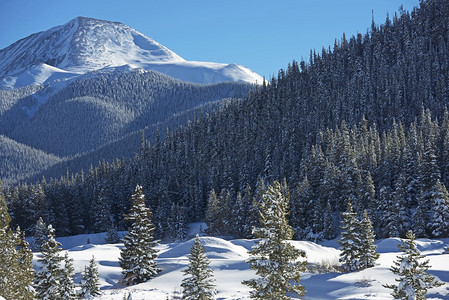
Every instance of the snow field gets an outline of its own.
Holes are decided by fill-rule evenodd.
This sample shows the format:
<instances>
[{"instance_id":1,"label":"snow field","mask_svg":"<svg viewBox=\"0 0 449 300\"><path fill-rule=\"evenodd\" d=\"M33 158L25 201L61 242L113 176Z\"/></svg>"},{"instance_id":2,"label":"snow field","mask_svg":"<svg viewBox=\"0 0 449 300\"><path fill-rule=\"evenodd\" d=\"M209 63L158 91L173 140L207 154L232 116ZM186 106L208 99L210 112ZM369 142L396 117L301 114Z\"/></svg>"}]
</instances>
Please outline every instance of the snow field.
<instances>
[{"instance_id":1,"label":"snow field","mask_svg":"<svg viewBox=\"0 0 449 300\"><path fill-rule=\"evenodd\" d=\"M188 257L193 243L193 239L178 243L164 243L158 245L159 255L157 259L158 265L163 271L151 281L133 286L125 287L120 283L121 271L119 264L120 249L124 244L104 244L105 233L94 234L60 238L58 239L68 251L70 257L74 259L74 266L76 274L75 282L79 282L81 272L88 263L91 257L95 256L99 269L101 289L103 294L95 299L123 299L124 295L131 294L133 300L150 299L165 299L180 295L182 290L180 285L184 277L182 272L188 264ZM381 285L394 283L395 276L389 269L397 255L402 254L396 246L401 242L396 237L378 241L377 245L380 256L375 267L351 273L304 273L301 282L305 287L307 291L305 299L393 299L390 295L391 290L385 288ZM215 282L218 294L216 299L248 299L249 288L241 284L242 280L253 278L255 274L244 261L248 258L247 252L255 242L251 240L226 240L216 237L202 236L200 241L205 248L207 257L211 260L210 266L214 271ZM418 248L428 257L431 267L430 272L446 285L430 290L428 294L428 299L449 299L449 254L444 254L449 243L449 239L434 240L428 239L417 239ZM314 264L330 263L334 264L338 261L339 255L338 244L333 240L318 244L306 241L290 241L294 246L306 252L308 262ZM93 244L86 244L87 238Z\"/></svg>"}]
</instances>

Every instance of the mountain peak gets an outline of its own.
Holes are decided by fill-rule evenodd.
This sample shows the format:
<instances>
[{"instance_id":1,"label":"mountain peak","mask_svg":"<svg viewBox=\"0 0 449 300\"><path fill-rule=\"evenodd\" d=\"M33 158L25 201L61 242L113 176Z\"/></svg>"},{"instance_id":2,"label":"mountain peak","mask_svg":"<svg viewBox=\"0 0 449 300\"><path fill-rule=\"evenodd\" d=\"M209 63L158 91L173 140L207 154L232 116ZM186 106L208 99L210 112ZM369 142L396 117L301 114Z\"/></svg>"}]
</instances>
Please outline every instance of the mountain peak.
<instances>
[{"instance_id":1,"label":"mountain peak","mask_svg":"<svg viewBox=\"0 0 449 300\"><path fill-rule=\"evenodd\" d=\"M105 67L138 64L143 61L148 62L169 62L184 61L181 57L158 43L123 23L99 20L85 17L78 17L63 25L54 27L46 31L31 35L0 51L0 76L37 64L46 64L54 67L71 71L89 71ZM10 53L16 54L12 57Z\"/></svg>"},{"instance_id":2,"label":"mountain peak","mask_svg":"<svg viewBox=\"0 0 449 300\"><path fill-rule=\"evenodd\" d=\"M14 88L30 84L44 84L51 83L55 78L59 80L66 79L92 71L101 69L128 66L132 69L139 68L156 70L178 79L200 83L209 83L225 81L231 81L262 82L262 78L247 68L235 65L230 69L228 64L195 62L189 62L159 43L123 23L101 20L80 16L63 25L57 26L45 31L33 34L12 44L6 48L0 50L0 88Z\"/></svg>"}]
</instances>

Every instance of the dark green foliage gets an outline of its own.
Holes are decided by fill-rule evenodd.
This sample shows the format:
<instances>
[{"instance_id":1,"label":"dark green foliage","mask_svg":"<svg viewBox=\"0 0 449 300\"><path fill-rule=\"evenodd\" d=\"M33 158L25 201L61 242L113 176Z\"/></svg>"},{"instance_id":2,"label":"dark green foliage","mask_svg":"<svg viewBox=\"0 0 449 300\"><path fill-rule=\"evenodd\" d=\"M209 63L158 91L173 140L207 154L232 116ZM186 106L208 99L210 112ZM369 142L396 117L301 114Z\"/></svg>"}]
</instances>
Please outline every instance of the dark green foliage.
<instances>
[{"instance_id":1,"label":"dark green foliage","mask_svg":"<svg viewBox=\"0 0 449 300\"><path fill-rule=\"evenodd\" d=\"M42 245L46 242L48 233L47 230L47 226L44 222L42 218L40 217L36 224L34 228L33 244L35 251L40 251Z\"/></svg>"},{"instance_id":2,"label":"dark green foliage","mask_svg":"<svg viewBox=\"0 0 449 300\"><path fill-rule=\"evenodd\" d=\"M98 267L94 257L92 257L89 262L89 265L85 266L84 271L82 275L81 287L80 296L86 298L93 296L97 296L101 295L99 279Z\"/></svg>"},{"instance_id":3,"label":"dark green foliage","mask_svg":"<svg viewBox=\"0 0 449 300\"><path fill-rule=\"evenodd\" d=\"M158 242L154 240L154 232L155 228L151 221L152 214L150 209L145 206L145 197L141 186L137 185L134 193L131 198L132 205L127 215L125 215L125 220L132 224L123 240L125 248L121 249L119 261L122 269L123 281L126 285L131 285L144 282L153 278L161 271L157 266L155 259L157 256L157 252L154 248Z\"/></svg>"},{"instance_id":4,"label":"dark green foliage","mask_svg":"<svg viewBox=\"0 0 449 300\"><path fill-rule=\"evenodd\" d=\"M62 298L64 292L66 292L65 288L68 281L63 285L63 280L65 280L69 277L63 268L64 257L61 254L62 249L60 248L61 244L55 240L55 231L51 224L48 227L48 235L47 240L41 247L41 252L39 260L38 260L41 266L38 272L36 273L35 284L36 291L39 299L57 300Z\"/></svg>"},{"instance_id":5,"label":"dark green foliage","mask_svg":"<svg viewBox=\"0 0 449 300\"><path fill-rule=\"evenodd\" d=\"M78 299L77 295L76 295L74 279L74 275L73 259L69 258L67 252L65 252L64 259L64 264L63 269L62 276L59 282L59 284L61 299L74 300Z\"/></svg>"},{"instance_id":6,"label":"dark green foliage","mask_svg":"<svg viewBox=\"0 0 449 300\"><path fill-rule=\"evenodd\" d=\"M174 241L181 241L185 239L187 234L187 230L186 215L187 217L186 209L178 204L173 203L171 207L168 219L168 227L167 225L168 236Z\"/></svg>"},{"instance_id":7,"label":"dark green foliage","mask_svg":"<svg viewBox=\"0 0 449 300\"><path fill-rule=\"evenodd\" d=\"M339 242L341 248L340 261L345 271L349 272L357 270L362 268L360 257L362 252L361 247L362 242L361 237L359 224L359 220L357 220L357 215L354 211L352 207L351 201L347 200L347 207L346 211L342 213L341 230L341 239L337 242Z\"/></svg>"},{"instance_id":8,"label":"dark green foliage","mask_svg":"<svg viewBox=\"0 0 449 300\"><path fill-rule=\"evenodd\" d=\"M362 219L360 223L360 239L361 243L360 248L360 263L362 269L372 267L375 265L375 261L379 258L379 253L376 252L377 247L375 245L375 237L373 227L367 211L365 209Z\"/></svg>"},{"instance_id":9,"label":"dark green foliage","mask_svg":"<svg viewBox=\"0 0 449 300\"><path fill-rule=\"evenodd\" d=\"M247 285L251 288L250 295L251 299L293 299L289 296L304 296L305 292L305 288L300 283L301 278L300 273L305 271L306 261L300 261L297 259L305 257L305 253L297 249L289 243L293 236L293 229L289 224L287 218L289 203L289 194L285 194L286 190L286 186L282 187L277 180L265 192L259 205L260 217L260 227L254 228L253 233L258 240L249 252L250 257L247 262L250 264L250 268L256 271L257 279L243 281L243 284Z\"/></svg>"},{"instance_id":10,"label":"dark green foliage","mask_svg":"<svg viewBox=\"0 0 449 300\"><path fill-rule=\"evenodd\" d=\"M121 240L119 236L117 231L117 227L114 225L112 225L110 229L107 232L106 237L105 239L106 243L112 244L119 243Z\"/></svg>"},{"instance_id":11,"label":"dark green foliage","mask_svg":"<svg viewBox=\"0 0 449 300\"><path fill-rule=\"evenodd\" d=\"M22 299L26 300L35 299L36 295L35 291L33 287L33 282L35 273L32 263L33 256L29 248L29 244L25 241L25 237L18 227L15 233L9 228L10 218L3 194L0 191L0 279L0 296L6 299Z\"/></svg>"},{"instance_id":12,"label":"dark green foliage","mask_svg":"<svg viewBox=\"0 0 449 300\"><path fill-rule=\"evenodd\" d=\"M375 261L379 258L379 254L376 251L374 231L367 210L364 211L361 221L357 218L357 214L353 211L352 204L348 200L346 212L342 213L341 231L341 239L338 241L341 247L340 261L345 271L350 272L375 266Z\"/></svg>"},{"instance_id":13,"label":"dark green foliage","mask_svg":"<svg viewBox=\"0 0 449 300\"><path fill-rule=\"evenodd\" d=\"M327 202L327 203L323 218L323 227L322 238L329 240L336 238L337 235L335 223L332 211L329 202Z\"/></svg>"},{"instance_id":14,"label":"dark green foliage","mask_svg":"<svg viewBox=\"0 0 449 300\"><path fill-rule=\"evenodd\" d=\"M449 183L448 171L449 117L445 108L448 104L447 87L449 52L447 44L449 3L444 1L427 0L411 13L403 12L380 26L373 25L367 33L337 41L332 49L311 53L309 62L293 62L276 77L253 90L246 99L222 102L218 110L193 116L191 121L174 131L168 130L164 137L149 128L145 134L156 138L142 143L140 132L136 133L134 144L126 140L126 146L139 151L134 158L101 163L84 177L82 173L51 180L43 185L48 218L43 219L54 224L60 235L94 231L93 204L102 188L108 191L112 217L120 230L126 229L123 217L129 206L125 199L133 188L133 182L140 182L148 192L148 204L154 213L154 221L157 226L157 236L162 237L168 233L167 221L173 204L187 207L184 218L186 223L205 219L209 192L215 189L218 201L223 191L227 191L223 203L232 203L222 214L216 234L243 236L240 230L227 225L247 215L255 225L252 197L258 201L259 179L285 178L292 189L290 220L297 238L320 239L323 234L324 214L328 201L334 216L345 210L345 201L350 196L355 212L361 214L366 208L378 237L402 235L413 226L418 236L431 237L438 233L428 226L432 221L430 191L438 180L447 187ZM40 215L28 213L37 207L30 204L29 188L23 185L5 190L14 225L34 225ZM79 82L66 90L66 100L76 95L80 103L98 103L85 98L88 90L98 92L106 79L101 75L91 87L87 82L84 90ZM104 89L110 99L100 99L114 104L119 100L112 90ZM124 83L136 78L145 81L140 75L129 74L122 77ZM242 209L236 209L238 191L242 194ZM146 104L131 97L132 101L123 105ZM125 89L126 96L141 92ZM297 187L303 183L305 188L298 193ZM245 189L250 189L252 196L245 196ZM409 214L415 210L420 213L411 218ZM248 236L250 229L246 226L243 235ZM82 213L72 207L82 207ZM87 224L83 230L79 224Z\"/></svg>"},{"instance_id":15,"label":"dark green foliage","mask_svg":"<svg viewBox=\"0 0 449 300\"><path fill-rule=\"evenodd\" d=\"M412 299L421 300L426 299L426 294L429 289L443 285L443 284L426 272L430 268L429 264L429 260L420 261L426 257L421 254L416 245L415 240L415 236L411 230L406 235L406 239L402 239L402 244L397 245L404 255L398 256L390 270L400 277L395 279L398 283L397 285L391 284L384 285L384 287L394 290L391 294L395 299Z\"/></svg>"},{"instance_id":16,"label":"dark green foliage","mask_svg":"<svg viewBox=\"0 0 449 300\"><path fill-rule=\"evenodd\" d=\"M197 234L190 252L189 265L186 270L183 271L185 277L182 282L183 294L182 299L189 300L209 300L214 299L216 294L213 276L213 270L207 267L210 263L209 259L206 257L204 248L201 244L199 236Z\"/></svg>"}]
</instances>

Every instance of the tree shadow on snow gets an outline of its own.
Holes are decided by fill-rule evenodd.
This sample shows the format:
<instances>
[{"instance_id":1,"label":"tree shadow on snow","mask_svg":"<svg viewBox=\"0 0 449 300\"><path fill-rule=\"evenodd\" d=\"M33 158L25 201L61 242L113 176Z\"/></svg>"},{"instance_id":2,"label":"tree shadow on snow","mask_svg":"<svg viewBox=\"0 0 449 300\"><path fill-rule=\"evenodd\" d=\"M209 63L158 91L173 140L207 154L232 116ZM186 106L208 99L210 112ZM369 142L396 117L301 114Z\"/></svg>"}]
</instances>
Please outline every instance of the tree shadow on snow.
<instances>
[{"instance_id":1,"label":"tree shadow on snow","mask_svg":"<svg viewBox=\"0 0 449 300\"><path fill-rule=\"evenodd\" d=\"M305 279L301 280L301 284L305 286L307 292L304 299L313 300L334 300L336 296L330 296L329 294L344 288L348 287L348 283L336 281L330 281L333 279L342 275L341 273L326 273L324 274L315 274Z\"/></svg>"}]
</instances>

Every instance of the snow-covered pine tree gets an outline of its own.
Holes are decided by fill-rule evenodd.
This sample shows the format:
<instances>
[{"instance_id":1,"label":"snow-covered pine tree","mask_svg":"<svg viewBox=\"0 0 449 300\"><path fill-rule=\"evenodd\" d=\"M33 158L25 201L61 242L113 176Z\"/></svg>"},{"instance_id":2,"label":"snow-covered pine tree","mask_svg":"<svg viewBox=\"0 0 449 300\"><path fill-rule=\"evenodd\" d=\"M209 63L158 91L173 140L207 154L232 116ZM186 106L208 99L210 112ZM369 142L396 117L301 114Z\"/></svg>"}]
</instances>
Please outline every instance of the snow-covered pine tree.
<instances>
[{"instance_id":1,"label":"snow-covered pine tree","mask_svg":"<svg viewBox=\"0 0 449 300\"><path fill-rule=\"evenodd\" d=\"M219 220L220 212L219 202L215 190L212 189L209 194L206 211L205 220L205 221L207 225L207 229L206 230L208 234L215 234L219 233L220 227Z\"/></svg>"},{"instance_id":2,"label":"snow-covered pine tree","mask_svg":"<svg viewBox=\"0 0 449 300\"><path fill-rule=\"evenodd\" d=\"M432 210L431 222L430 227L432 236L439 238L442 237L448 237L449 231L449 195L447 190L444 184L443 185L438 179L437 182L434 186L432 190L431 196Z\"/></svg>"},{"instance_id":3,"label":"snow-covered pine tree","mask_svg":"<svg viewBox=\"0 0 449 300\"><path fill-rule=\"evenodd\" d=\"M419 205L422 203L418 200L418 205L415 212L413 216L414 225L413 226L414 230L414 234L419 238L426 237L428 236L426 230L427 226L426 215L426 211L425 211L423 206ZM422 192L420 195L418 199L421 199Z\"/></svg>"},{"instance_id":4,"label":"snow-covered pine tree","mask_svg":"<svg viewBox=\"0 0 449 300\"><path fill-rule=\"evenodd\" d=\"M323 228L322 237L325 239L329 240L333 239L337 236L334 219L333 216L331 207L329 202L328 200L326 207L323 218Z\"/></svg>"},{"instance_id":5,"label":"snow-covered pine tree","mask_svg":"<svg viewBox=\"0 0 449 300\"><path fill-rule=\"evenodd\" d=\"M361 268L360 256L361 254L361 239L359 229L360 229L359 222L356 217L356 214L353 210L352 206L351 201L347 200L347 207L346 211L342 213L341 230L341 239L338 241L341 247L340 261L345 271L349 272L357 270Z\"/></svg>"},{"instance_id":6,"label":"snow-covered pine tree","mask_svg":"<svg viewBox=\"0 0 449 300\"><path fill-rule=\"evenodd\" d=\"M85 266L84 271L82 275L80 295L83 298L89 298L92 296L97 296L101 294L99 284L99 274L97 264L93 255L89 262L89 265Z\"/></svg>"},{"instance_id":7,"label":"snow-covered pine tree","mask_svg":"<svg viewBox=\"0 0 449 300\"><path fill-rule=\"evenodd\" d=\"M36 223L34 227L33 245L33 249L37 251L40 251L41 246L46 242L48 233L47 230L47 226L43 220L41 216Z\"/></svg>"},{"instance_id":8,"label":"snow-covered pine tree","mask_svg":"<svg viewBox=\"0 0 449 300\"><path fill-rule=\"evenodd\" d=\"M94 200L92 204L92 208L93 228L94 232L104 232L111 228L112 222L111 208L110 201L107 196L107 194L104 187L101 187L97 197Z\"/></svg>"},{"instance_id":9,"label":"snow-covered pine tree","mask_svg":"<svg viewBox=\"0 0 449 300\"><path fill-rule=\"evenodd\" d=\"M8 210L6 202L1 191L0 192L0 267L0 295L6 299L14 299L15 293L15 284L19 274L15 271L19 262L16 262L14 255L15 249L16 239L15 235L9 227L9 224L11 220Z\"/></svg>"},{"instance_id":10,"label":"snow-covered pine tree","mask_svg":"<svg viewBox=\"0 0 449 300\"><path fill-rule=\"evenodd\" d=\"M420 263L420 260L426 257L421 254L416 245L415 240L415 236L411 230L406 235L406 239L402 239L402 244L397 245L404 255L399 255L390 270L400 277L395 279L398 284L387 284L383 286L394 291L390 294L396 299L408 299L421 300L426 299L427 290L431 288L440 286L443 284L426 272L430 268L428 259Z\"/></svg>"},{"instance_id":11,"label":"snow-covered pine tree","mask_svg":"<svg viewBox=\"0 0 449 300\"><path fill-rule=\"evenodd\" d=\"M168 234L172 240L177 241L181 241L185 239L187 234L187 225L185 219L186 214L185 210L182 205L180 205L177 203L172 203L172 204L168 218Z\"/></svg>"},{"instance_id":12,"label":"snow-covered pine tree","mask_svg":"<svg viewBox=\"0 0 449 300\"><path fill-rule=\"evenodd\" d=\"M68 300L74 300L78 299L77 295L75 290L74 275L73 259L69 258L68 254L69 253L65 252L64 259L64 266L60 282L60 287L59 285L60 291L61 299Z\"/></svg>"},{"instance_id":13,"label":"snow-covered pine tree","mask_svg":"<svg viewBox=\"0 0 449 300\"><path fill-rule=\"evenodd\" d=\"M409 228L411 224L410 207L408 199L406 176L402 171L399 176L394 185L393 202L396 207L397 215L397 227L399 234L399 236L404 237Z\"/></svg>"},{"instance_id":14,"label":"snow-covered pine tree","mask_svg":"<svg viewBox=\"0 0 449 300\"><path fill-rule=\"evenodd\" d=\"M213 299L216 293L213 275L213 270L207 267L210 263L209 259L206 257L204 248L201 244L199 236L197 234L190 252L189 265L186 270L183 271L185 277L182 282L183 294L182 299L189 300L208 300Z\"/></svg>"},{"instance_id":15,"label":"snow-covered pine tree","mask_svg":"<svg viewBox=\"0 0 449 300\"><path fill-rule=\"evenodd\" d=\"M112 244L119 243L121 240L118 234L117 230L117 226L113 223L110 229L107 231L105 241L107 242L105 243Z\"/></svg>"},{"instance_id":16,"label":"snow-covered pine tree","mask_svg":"<svg viewBox=\"0 0 449 300\"><path fill-rule=\"evenodd\" d=\"M35 272L32 260L33 260L33 254L29 246L29 244L25 239L25 233L20 231L18 227L15 234L18 240L17 249L18 269L19 276L18 277L18 281L15 288L17 295L17 299L26 300L36 299L36 292L33 286L35 276Z\"/></svg>"},{"instance_id":17,"label":"snow-covered pine tree","mask_svg":"<svg viewBox=\"0 0 449 300\"><path fill-rule=\"evenodd\" d=\"M254 228L253 233L258 240L249 252L250 258L246 261L250 264L250 268L256 271L256 275L260 278L243 281L242 283L252 288L250 292L250 297L254 299L291 299L290 295L304 296L305 292L304 288L300 283L300 272L305 272L306 261L298 261L298 259L305 256L304 252L297 249L288 242L293 236L293 229L288 223L287 217L289 202L288 195L282 194L282 188L279 182L275 181L267 190L263 195L260 205L260 227Z\"/></svg>"},{"instance_id":18,"label":"snow-covered pine tree","mask_svg":"<svg viewBox=\"0 0 449 300\"><path fill-rule=\"evenodd\" d=\"M35 298L35 291L32 285L34 278L34 271L32 263L32 255L29 246L19 228L14 232L8 227L11 220L5 200L0 190L0 297L7 299L22 299L26 300Z\"/></svg>"},{"instance_id":19,"label":"snow-covered pine tree","mask_svg":"<svg viewBox=\"0 0 449 300\"><path fill-rule=\"evenodd\" d=\"M60 254L61 250L61 244L55 240L54 230L51 224L47 227L48 233L48 237L46 242L42 245L40 257L38 260L40 262L41 266L39 270L36 274L35 283L35 288L39 299L43 299L56 300L61 299L61 288L60 290L61 279L63 275L63 270L61 264L64 259Z\"/></svg>"},{"instance_id":20,"label":"snow-covered pine tree","mask_svg":"<svg viewBox=\"0 0 449 300\"><path fill-rule=\"evenodd\" d=\"M373 267L375 265L375 261L379 258L379 254L376 251L377 247L375 245L375 236L372 224L368 214L367 210L364 211L363 217L360 224L360 243L361 241L360 248L360 268L364 269L365 268Z\"/></svg>"},{"instance_id":21,"label":"snow-covered pine tree","mask_svg":"<svg viewBox=\"0 0 449 300\"><path fill-rule=\"evenodd\" d=\"M142 186L137 185L134 193L131 198L132 204L129 214L124 216L125 220L129 222L133 222L128 234L124 238L124 248L121 249L120 258L120 265L122 269L123 281L126 285L131 285L147 281L155 277L160 271L155 261L157 256L157 252L154 248L158 242L154 240L154 232L155 228L151 221L152 214L150 209L145 206L145 196L142 190Z\"/></svg>"}]
</instances>

